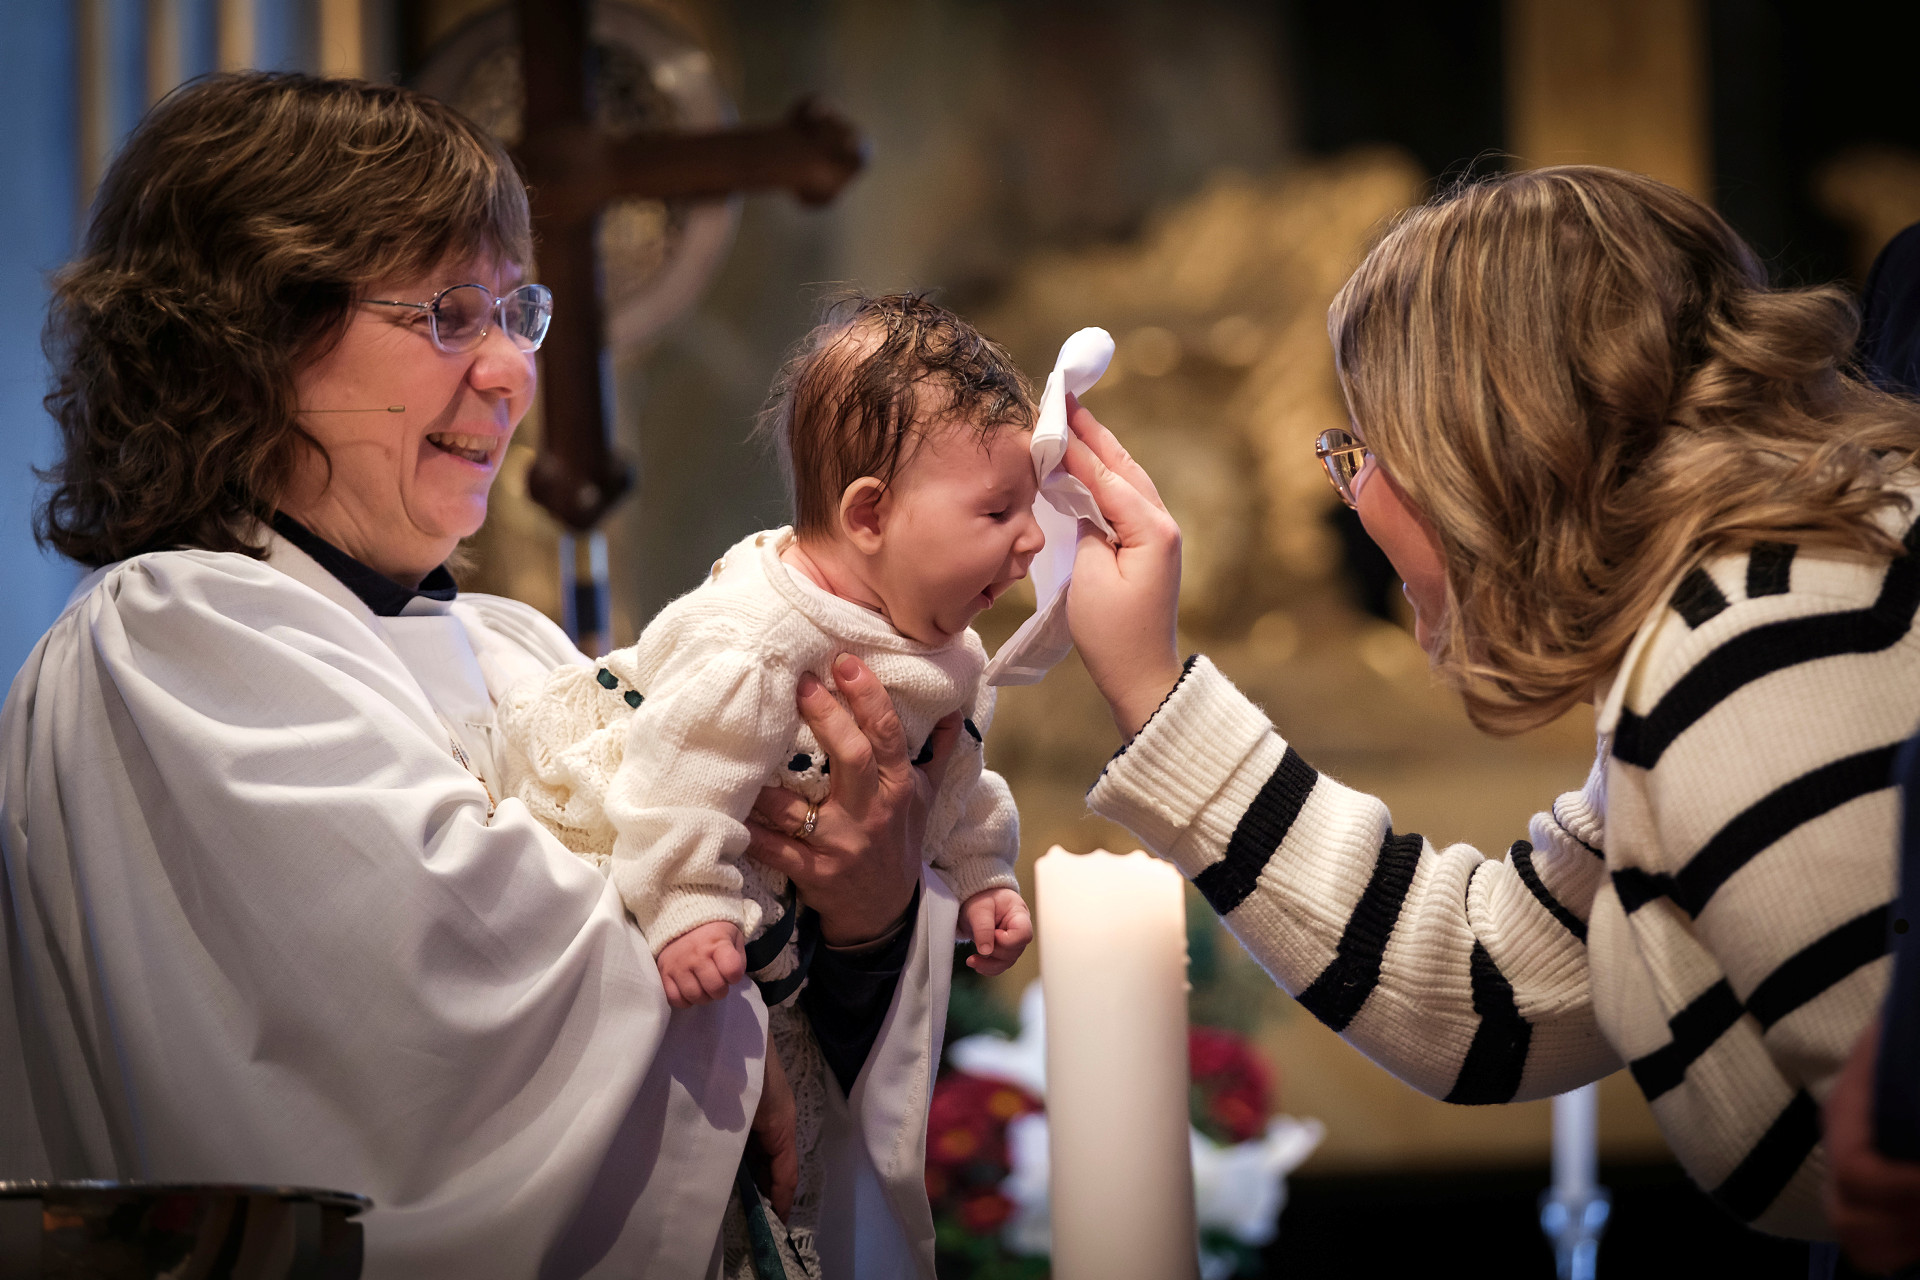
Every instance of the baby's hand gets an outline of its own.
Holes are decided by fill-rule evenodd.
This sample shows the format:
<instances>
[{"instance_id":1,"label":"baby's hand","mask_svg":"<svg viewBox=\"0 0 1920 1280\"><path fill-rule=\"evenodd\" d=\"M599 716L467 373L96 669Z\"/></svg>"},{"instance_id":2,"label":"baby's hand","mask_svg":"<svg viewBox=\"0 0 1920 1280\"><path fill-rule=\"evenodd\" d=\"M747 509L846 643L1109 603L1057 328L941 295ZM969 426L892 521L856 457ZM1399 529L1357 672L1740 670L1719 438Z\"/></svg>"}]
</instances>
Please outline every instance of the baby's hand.
<instances>
[{"instance_id":1,"label":"baby's hand","mask_svg":"<svg viewBox=\"0 0 1920 1280\"><path fill-rule=\"evenodd\" d=\"M663 948L657 959L657 965L669 1003L675 1008L685 1008L722 999L731 985L745 978L744 938L739 927L729 922L713 921L695 927L676 937Z\"/></svg>"},{"instance_id":2,"label":"baby's hand","mask_svg":"<svg viewBox=\"0 0 1920 1280\"><path fill-rule=\"evenodd\" d=\"M977 952L966 963L977 972L989 977L1004 972L1017 960L1034 936L1029 908L1016 890L1002 887L985 890L967 899L961 910L962 931L972 937Z\"/></svg>"}]
</instances>

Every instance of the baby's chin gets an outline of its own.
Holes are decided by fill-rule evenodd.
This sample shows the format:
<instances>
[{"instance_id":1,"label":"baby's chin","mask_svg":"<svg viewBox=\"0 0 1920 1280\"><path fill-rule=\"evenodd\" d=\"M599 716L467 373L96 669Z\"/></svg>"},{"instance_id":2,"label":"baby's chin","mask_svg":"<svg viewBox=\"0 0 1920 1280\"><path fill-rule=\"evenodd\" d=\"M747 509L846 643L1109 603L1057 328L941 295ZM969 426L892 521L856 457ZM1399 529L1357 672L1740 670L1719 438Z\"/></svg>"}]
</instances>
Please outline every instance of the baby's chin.
<instances>
[{"instance_id":1,"label":"baby's chin","mask_svg":"<svg viewBox=\"0 0 1920 1280\"><path fill-rule=\"evenodd\" d=\"M970 604L943 616L927 618L920 628L926 633L910 636L922 643L933 644L942 644L950 641L968 629L985 607Z\"/></svg>"}]
</instances>

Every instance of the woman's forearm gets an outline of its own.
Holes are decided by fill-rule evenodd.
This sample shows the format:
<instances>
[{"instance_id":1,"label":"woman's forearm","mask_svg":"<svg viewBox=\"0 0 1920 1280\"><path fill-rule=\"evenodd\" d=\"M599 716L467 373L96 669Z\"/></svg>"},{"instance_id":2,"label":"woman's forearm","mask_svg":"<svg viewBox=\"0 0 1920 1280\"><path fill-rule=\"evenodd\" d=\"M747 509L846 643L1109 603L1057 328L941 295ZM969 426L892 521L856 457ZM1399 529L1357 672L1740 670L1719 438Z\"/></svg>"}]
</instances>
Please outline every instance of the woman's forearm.
<instances>
[{"instance_id":1,"label":"woman's forearm","mask_svg":"<svg viewBox=\"0 0 1920 1280\"><path fill-rule=\"evenodd\" d=\"M1550 1094L1597 1077L1619 1064L1598 1034L1588 998L1584 922L1604 868L1565 824L1543 814L1508 861L1488 860L1464 845L1440 851L1418 835L1394 833L1384 804L1318 774L1274 732L1264 716L1202 657L1132 743L1112 762L1088 798L1095 811L1127 825L1188 875L1254 956L1310 1011L1388 1069L1427 1093L1459 1102L1501 1102ZM1579 792L1555 806L1575 828L1588 810Z\"/></svg>"}]
</instances>

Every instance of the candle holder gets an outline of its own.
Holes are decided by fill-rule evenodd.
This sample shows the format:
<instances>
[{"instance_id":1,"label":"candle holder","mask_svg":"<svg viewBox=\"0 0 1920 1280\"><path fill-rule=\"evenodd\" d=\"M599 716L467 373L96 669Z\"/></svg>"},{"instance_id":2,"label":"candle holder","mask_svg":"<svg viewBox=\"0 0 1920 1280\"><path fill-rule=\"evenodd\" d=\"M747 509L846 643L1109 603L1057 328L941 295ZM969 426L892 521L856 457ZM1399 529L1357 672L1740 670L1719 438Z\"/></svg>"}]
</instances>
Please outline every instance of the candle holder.
<instances>
[{"instance_id":1,"label":"candle holder","mask_svg":"<svg viewBox=\"0 0 1920 1280\"><path fill-rule=\"evenodd\" d=\"M1590 1083L1554 1097L1552 1105L1552 1185L1540 1198L1541 1227L1555 1248L1558 1280L1596 1280L1598 1245L1610 1214L1610 1196L1598 1183L1598 1086Z\"/></svg>"},{"instance_id":2,"label":"candle holder","mask_svg":"<svg viewBox=\"0 0 1920 1280\"><path fill-rule=\"evenodd\" d=\"M1558 1280L1596 1280L1598 1245L1610 1215L1610 1196L1605 1188L1595 1187L1585 1193L1564 1199L1552 1189L1542 1193L1540 1204L1540 1225L1554 1247Z\"/></svg>"}]
</instances>

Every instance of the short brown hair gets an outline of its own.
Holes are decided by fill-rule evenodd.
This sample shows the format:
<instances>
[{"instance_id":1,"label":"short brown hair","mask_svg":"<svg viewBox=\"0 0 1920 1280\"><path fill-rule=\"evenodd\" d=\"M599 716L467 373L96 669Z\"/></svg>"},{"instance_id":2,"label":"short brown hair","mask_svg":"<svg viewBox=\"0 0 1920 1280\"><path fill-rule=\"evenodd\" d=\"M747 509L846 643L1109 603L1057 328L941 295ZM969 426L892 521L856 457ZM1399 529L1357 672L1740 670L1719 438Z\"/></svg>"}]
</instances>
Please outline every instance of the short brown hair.
<instances>
[{"instance_id":1,"label":"short brown hair","mask_svg":"<svg viewBox=\"0 0 1920 1280\"><path fill-rule=\"evenodd\" d=\"M1595 693L1674 580L1701 558L1775 540L1897 556L1902 548L1874 519L1905 501L1889 480L1920 453L1920 405L1872 389L1850 367L1858 317L1840 288L1772 289L1755 254L1720 216L1686 194L1649 178L1603 167L1569 166L1506 175L1460 187L1401 217L1333 302L1328 323L1347 404L1370 449L1434 528L1446 564L1449 609L1436 642L1435 665L1462 688L1470 716L1483 728L1513 732L1542 724Z\"/></svg>"},{"instance_id":2,"label":"short brown hair","mask_svg":"<svg viewBox=\"0 0 1920 1280\"><path fill-rule=\"evenodd\" d=\"M1006 351L957 315L919 293L880 296L849 295L829 302L824 319L800 342L783 367L760 419L759 432L773 440L788 480L797 533L820 534L833 531L842 494L856 479L871 476L888 485L934 425L967 425L979 439L1004 426L1031 428L1035 408L1030 388Z\"/></svg>"},{"instance_id":3,"label":"short brown hair","mask_svg":"<svg viewBox=\"0 0 1920 1280\"><path fill-rule=\"evenodd\" d=\"M532 256L526 189L500 145L449 106L401 87L289 74L247 73L204 78L169 95L140 124L102 182L81 256L57 279L45 336L54 382L45 403L58 424L63 448L34 517L37 538L79 563L96 566L150 550L181 547L260 554L250 539L277 503L303 441L317 447L296 419L294 373L338 341L357 293L374 280L425 270L458 254L488 255L523 266Z\"/></svg>"}]
</instances>

